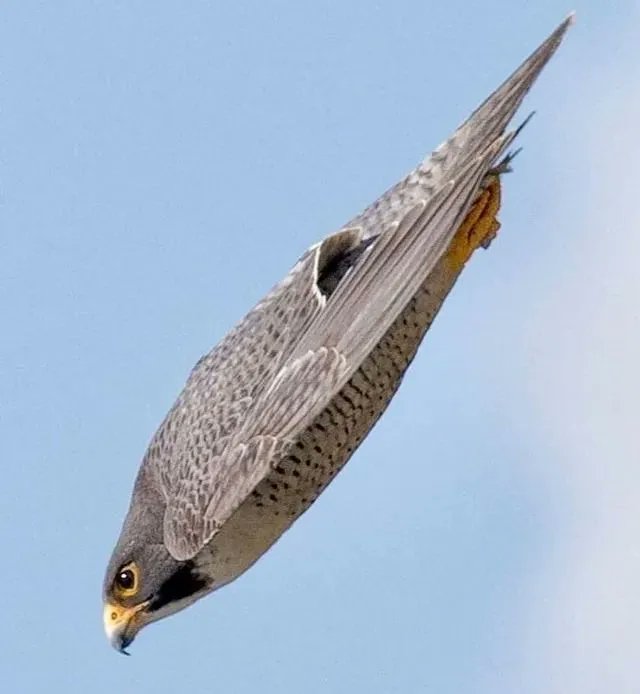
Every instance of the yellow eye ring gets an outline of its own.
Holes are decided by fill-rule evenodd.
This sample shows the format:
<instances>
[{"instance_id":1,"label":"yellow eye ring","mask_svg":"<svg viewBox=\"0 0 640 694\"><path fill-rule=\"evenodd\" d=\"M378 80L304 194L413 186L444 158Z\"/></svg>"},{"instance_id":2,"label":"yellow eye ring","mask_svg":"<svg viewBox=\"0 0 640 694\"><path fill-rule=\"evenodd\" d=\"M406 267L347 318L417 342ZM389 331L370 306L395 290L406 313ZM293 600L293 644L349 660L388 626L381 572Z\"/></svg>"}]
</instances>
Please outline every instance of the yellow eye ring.
<instances>
[{"instance_id":1,"label":"yellow eye ring","mask_svg":"<svg viewBox=\"0 0 640 694\"><path fill-rule=\"evenodd\" d=\"M119 569L114 579L114 586L119 596L124 598L133 596L138 592L139 572L136 564L132 562Z\"/></svg>"}]
</instances>

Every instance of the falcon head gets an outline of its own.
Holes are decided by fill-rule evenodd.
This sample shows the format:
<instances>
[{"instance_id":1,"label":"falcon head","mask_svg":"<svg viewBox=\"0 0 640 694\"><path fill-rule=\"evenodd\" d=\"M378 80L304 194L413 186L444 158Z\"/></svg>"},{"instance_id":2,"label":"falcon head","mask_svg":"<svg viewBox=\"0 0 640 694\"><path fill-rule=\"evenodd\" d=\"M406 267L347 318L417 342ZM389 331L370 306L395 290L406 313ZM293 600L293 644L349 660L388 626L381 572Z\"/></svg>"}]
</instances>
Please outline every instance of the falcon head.
<instances>
[{"instance_id":1,"label":"falcon head","mask_svg":"<svg viewBox=\"0 0 640 694\"><path fill-rule=\"evenodd\" d=\"M106 572L103 589L103 617L105 632L113 647L127 655L126 649L145 625L174 613L192 604L210 590L212 581L198 569L194 561L178 561L168 551L163 541L163 520L164 504L152 490L139 479L135 489L128 515L125 520L120 538L114 550Z\"/></svg>"}]
</instances>

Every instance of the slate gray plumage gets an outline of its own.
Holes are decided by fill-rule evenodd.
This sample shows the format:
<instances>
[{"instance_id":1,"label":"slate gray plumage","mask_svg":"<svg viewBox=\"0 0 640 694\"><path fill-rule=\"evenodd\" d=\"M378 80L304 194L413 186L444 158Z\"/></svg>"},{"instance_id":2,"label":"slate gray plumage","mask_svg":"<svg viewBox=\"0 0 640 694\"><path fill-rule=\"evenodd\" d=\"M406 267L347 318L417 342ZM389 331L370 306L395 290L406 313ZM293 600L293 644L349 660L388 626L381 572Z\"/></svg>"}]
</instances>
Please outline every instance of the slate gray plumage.
<instances>
[{"instance_id":1,"label":"slate gray plumage","mask_svg":"<svg viewBox=\"0 0 640 694\"><path fill-rule=\"evenodd\" d=\"M455 134L412 172L347 225L307 251L288 274L210 353L197 362L182 393L151 441L135 483L130 508L105 578L105 627L115 645L122 650L144 624L176 611L232 580L254 563L317 497L340 470L389 404L423 337L472 252L489 241L496 228L500 174L507 169L509 158L499 160L515 135L504 131L531 85L558 46L570 22L568 18L512 76L474 112Z\"/></svg>"}]
</instances>

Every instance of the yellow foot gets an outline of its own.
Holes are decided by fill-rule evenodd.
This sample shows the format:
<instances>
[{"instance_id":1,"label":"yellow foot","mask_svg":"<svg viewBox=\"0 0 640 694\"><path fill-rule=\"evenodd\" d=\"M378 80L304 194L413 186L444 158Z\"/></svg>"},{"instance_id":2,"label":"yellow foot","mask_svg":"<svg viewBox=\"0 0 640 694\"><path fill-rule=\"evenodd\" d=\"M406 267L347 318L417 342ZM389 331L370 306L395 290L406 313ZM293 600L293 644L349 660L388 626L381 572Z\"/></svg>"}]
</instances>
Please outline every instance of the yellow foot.
<instances>
[{"instance_id":1,"label":"yellow foot","mask_svg":"<svg viewBox=\"0 0 640 694\"><path fill-rule=\"evenodd\" d=\"M490 173L481 186L478 196L455 235L446 254L446 258L453 268L457 270L462 268L476 249L480 246L487 248L495 237L500 227L497 217L501 201L501 186L499 175Z\"/></svg>"}]
</instances>

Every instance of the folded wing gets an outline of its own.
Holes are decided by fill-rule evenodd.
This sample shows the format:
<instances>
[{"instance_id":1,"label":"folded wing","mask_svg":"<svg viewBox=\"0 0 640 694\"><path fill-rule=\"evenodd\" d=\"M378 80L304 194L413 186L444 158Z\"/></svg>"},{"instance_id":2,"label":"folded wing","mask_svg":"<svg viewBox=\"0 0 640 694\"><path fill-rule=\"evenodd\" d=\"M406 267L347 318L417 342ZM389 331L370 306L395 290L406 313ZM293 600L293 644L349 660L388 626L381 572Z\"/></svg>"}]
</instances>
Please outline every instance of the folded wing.
<instances>
[{"instance_id":1,"label":"folded wing","mask_svg":"<svg viewBox=\"0 0 640 694\"><path fill-rule=\"evenodd\" d=\"M264 367L256 366L256 377L239 387L246 406L230 430L222 431L215 445L195 456L185 447L191 461L175 471L166 487L165 544L177 559L189 559L201 549L247 497L272 466L339 391L387 331L390 325L420 288L446 250L478 192L479 185L516 134L504 131L533 82L558 46L572 18L567 19L497 91L493 93L451 137L403 181L382 196L346 228L307 253L285 281L246 318L258 311L249 334L242 336L242 322L236 344L257 344L257 331L267 329L287 338L268 354L263 354ZM331 255L336 244L351 250L370 240L356 265L343 275L328 298L320 290L318 280L323 253ZM282 320L289 300L296 306L297 321ZM233 388L234 370L222 364L226 387ZM241 362L245 355L231 351L229 359Z\"/></svg>"}]
</instances>

